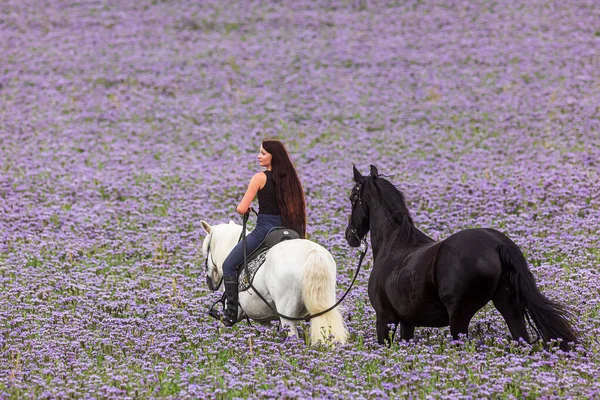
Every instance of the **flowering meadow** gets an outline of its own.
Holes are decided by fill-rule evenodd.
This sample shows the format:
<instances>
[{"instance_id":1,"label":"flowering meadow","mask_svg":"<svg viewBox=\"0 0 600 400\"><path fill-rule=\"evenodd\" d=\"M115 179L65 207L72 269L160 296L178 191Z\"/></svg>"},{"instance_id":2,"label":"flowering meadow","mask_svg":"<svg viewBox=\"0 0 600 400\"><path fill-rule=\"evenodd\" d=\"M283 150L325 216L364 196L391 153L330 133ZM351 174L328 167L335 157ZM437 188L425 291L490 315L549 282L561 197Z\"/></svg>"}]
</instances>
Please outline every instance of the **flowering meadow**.
<instances>
[{"instance_id":1,"label":"flowering meadow","mask_svg":"<svg viewBox=\"0 0 600 400\"><path fill-rule=\"evenodd\" d=\"M600 10L596 0L435 0L299 0L295 1L145 0L0 0L0 398L384 398L591 398L600 396ZM372 163L404 192L418 227L436 240L470 227L492 227L505 233L521 247L544 295L567 306L581 341L572 352L511 341L507 326L491 303L474 316L468 338L452 341L448 328L417 328L414 341L383 347L376 344L375 317L365 291L372 262L370 253L354 289L342 304L351 339L344 346L306 346L307 324L301 322L299 338L288 338L275 321L270 327L242 322L227 330L205 313L218 294L209 292L204 277L201 218L212 224L242 220L234 211L251 176L260 170L256 157L262 138L283 139L297 167L307 196L309 238L330 249L338 264L338 297L349 286L359 255L344 240L354 163L365 174Z\"/></svg>"}]
</instances>

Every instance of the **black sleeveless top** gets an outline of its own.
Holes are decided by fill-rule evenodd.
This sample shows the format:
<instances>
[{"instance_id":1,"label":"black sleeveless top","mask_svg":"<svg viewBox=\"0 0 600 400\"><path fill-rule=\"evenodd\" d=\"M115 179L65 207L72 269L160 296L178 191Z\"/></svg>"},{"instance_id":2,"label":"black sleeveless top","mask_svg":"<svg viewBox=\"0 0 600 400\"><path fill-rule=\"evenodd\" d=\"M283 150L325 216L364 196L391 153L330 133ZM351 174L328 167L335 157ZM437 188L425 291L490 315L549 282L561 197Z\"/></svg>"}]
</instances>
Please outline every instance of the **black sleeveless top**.
<instances>
[{"instance_id":1,"label":"black sleeveless top","mask_svg":"<svg viewBox=\"0 0 600 400\"><path fill-rule=\"evenodd\" d=\"M259 190L257 195L258 199L259 207L259 214L281 215L280 213L276 198L276 194L274 184L272 177L272 172L268 170L264 172L267 178L266 182L263 188Z\"/></svg>"}]
</instances>

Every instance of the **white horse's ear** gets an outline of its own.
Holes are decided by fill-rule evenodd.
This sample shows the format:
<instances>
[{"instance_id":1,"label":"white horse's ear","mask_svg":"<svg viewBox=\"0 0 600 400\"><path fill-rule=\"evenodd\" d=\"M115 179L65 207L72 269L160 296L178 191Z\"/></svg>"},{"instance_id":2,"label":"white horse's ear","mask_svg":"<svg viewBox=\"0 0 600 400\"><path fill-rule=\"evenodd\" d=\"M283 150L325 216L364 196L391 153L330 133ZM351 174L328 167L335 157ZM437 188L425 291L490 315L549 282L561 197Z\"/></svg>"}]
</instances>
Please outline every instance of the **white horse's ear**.
<instances>
[{"instance_id":1,"label":"white horse's ear","mask_svg":"<svg viewBox=\"0 0 600 400\"><path fill-rule=\"evenodd\" d=\"M236 225L236 223L232 220L230 220L229 223L229 225Z\"/></svg>"},{"instance_id":2,"label":"white horse's ear","mask_svg":"<svg viewBox=\"0 0 600 400\"><path fill-rule=\"evenodd\" d=\"M203 220L201 220L201 224L203 228L207 234L210 234L212 230L212 228L208 223Z\"/></svg>"}]
</instances>

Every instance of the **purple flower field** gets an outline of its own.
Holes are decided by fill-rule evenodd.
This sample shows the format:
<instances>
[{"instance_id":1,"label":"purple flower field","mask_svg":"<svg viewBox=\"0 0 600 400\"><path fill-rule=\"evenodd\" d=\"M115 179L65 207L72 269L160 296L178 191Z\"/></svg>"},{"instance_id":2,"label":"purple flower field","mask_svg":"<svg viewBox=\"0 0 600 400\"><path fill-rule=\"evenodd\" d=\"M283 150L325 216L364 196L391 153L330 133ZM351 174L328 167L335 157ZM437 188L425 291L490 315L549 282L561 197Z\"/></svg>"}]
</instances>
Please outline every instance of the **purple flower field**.
<instances>
[{"instance_id":1,"label":"purple flower field","mask_svg":"<svg viewBox=\"0 0 600 400\"><path fill-rule=\"evenodd\" d=\"M587 398L600 396L600 61L600 8L595 0L470 1L376 0L225 1L161 0L118 1L2 0L0 18L0 398L395 398ZM569 353L511 341L508 328L491 302L473 318L468 339L453 343L448 328L417 328L414 341L383 347L376 344L375 317L365 290L372 261L370 253L356 286L342 305L351 336L347 345L306 347L307 324L300 323L301 338L287 338L274 322L271 327L241 323L228 331L205 313L217 296L206 288L203 270L201 218L213 224L242 220L234 211L252 174L261 170L255 157L263 137L282 138L296 164L307 195L309 237L331 251L338 264L338 297L349 286L359 254L344 242L354 162L364 174L373 163L404 191L418 228L437 240L469 227L493 227L507 234L522 248L543 294L568 306L582 343Z\"/></svg>"}]
</instances>

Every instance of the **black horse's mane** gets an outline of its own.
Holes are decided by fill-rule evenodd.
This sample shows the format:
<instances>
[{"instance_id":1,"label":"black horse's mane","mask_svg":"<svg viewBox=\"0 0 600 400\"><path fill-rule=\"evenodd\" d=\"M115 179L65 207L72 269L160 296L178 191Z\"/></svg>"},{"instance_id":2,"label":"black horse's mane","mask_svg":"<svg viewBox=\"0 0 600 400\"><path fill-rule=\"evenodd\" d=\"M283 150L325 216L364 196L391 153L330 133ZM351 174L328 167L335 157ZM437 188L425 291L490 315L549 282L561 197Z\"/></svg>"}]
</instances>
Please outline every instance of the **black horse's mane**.
<instances>
[{"instance_id":1,"label":"black horse's mane","mask_svg":"<svg viewBox=\"0 0 600 400\"><path fill-rule=\"evenodd\" d=\"M400 240L410 245L414 245L433 242L434 240L422 232L414 226L414 222L406 205L404 194L393 184L380 176L376 177L370 177L366 180L371 184L366 187L372 186L370 189L374 198L379 198L380 202L387 210L390 214L390 217L398 224L401 229L400 234Z\"/></svg>"}]
</instances>

